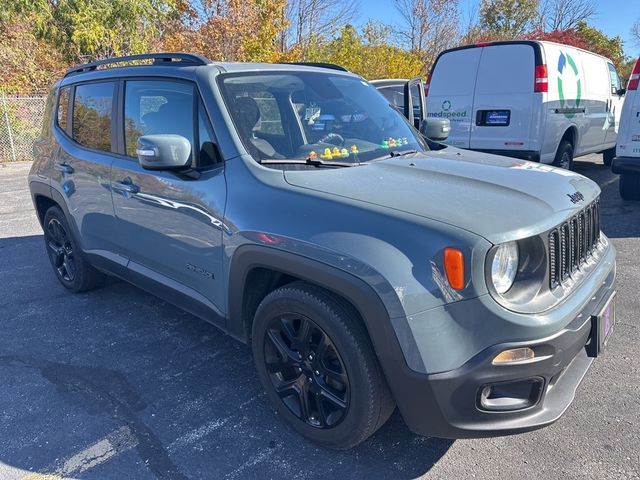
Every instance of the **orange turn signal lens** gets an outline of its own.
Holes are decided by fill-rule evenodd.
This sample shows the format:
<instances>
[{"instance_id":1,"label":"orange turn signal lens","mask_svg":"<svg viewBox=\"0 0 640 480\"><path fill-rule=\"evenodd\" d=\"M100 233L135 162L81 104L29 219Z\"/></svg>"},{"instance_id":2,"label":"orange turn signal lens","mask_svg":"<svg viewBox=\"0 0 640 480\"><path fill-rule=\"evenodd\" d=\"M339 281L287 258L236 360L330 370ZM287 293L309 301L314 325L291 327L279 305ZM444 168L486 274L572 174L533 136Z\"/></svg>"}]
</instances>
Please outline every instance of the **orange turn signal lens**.
<instances>
[{"instance_id":1,"label":"orange turn signal lens","mask_svg":"<svg viewBox=\"0 0 640 480\"><path fill-rule=\"evenodd\" d=\"M444 249L444 266L448 282L453 289L462 290L465 284L464 277L464 257L462 252L458 249L449 247Z\"/></svg>"},{"instance_id":2,"label":"orange turn signal lens","mask_svg":"<svg viewBox=\"0 0 640 480\"><path fill-rule=\"evenodd\" d=\"M513 349L505 350L500 353L494 358L492 362L494 365L499 364L504 364L525 363L534 360L536 356L534 350L528 347L522 347Z\"/></svg>"}]
</instances>

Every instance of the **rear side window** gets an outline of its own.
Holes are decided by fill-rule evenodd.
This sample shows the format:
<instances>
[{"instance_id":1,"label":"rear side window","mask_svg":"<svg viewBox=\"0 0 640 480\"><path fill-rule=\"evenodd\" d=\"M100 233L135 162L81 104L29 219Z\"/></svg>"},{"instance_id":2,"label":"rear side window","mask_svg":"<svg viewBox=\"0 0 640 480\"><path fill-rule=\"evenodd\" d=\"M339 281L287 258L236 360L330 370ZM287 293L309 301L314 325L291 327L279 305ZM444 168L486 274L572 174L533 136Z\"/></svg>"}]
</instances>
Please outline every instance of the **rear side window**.
<instances>
[{"instance_id":1,"label":"rear side window","mask_svg":"<svg viewBox=\"0 0 640 480\"><path fill-rule=\"evenodd\" d=\"M57 124L62 130L67 131L68 116L69 102L69 97L70 87L64 87L60 89L58 98L57 113Z\"/></svg>"},{"instance_id":2,"label":"rear side window","mask_svg":"<svg viewBox=\"0 0 640 480\"><path fill-rule=\"evenodd\" d=\"M114 86L113 82L84 84L76 86L73 107L73 114L72 135L74 140L81 145L90 148L107 152L111 151L111 126Z\"/></svg>"},{"instance_id":3,"label":"rear side window","mask_svg":"<svg viewBox=\"0 0 640 480\"><path fill-rule=\"evenodd\" d=\"M404 91L403 86L390 86L386 87L381 87L377 89L389 102L389 103L402 111L404 107Z\"/></svg>"}]
</instances>

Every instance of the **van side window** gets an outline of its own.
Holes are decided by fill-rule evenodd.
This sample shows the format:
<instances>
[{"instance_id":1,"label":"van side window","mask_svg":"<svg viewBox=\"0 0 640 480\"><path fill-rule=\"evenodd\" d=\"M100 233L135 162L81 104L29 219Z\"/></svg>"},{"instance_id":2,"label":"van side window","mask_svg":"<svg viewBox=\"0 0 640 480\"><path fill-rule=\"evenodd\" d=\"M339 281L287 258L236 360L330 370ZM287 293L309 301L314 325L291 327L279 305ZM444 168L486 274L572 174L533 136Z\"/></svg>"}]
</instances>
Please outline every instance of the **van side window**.
<instances>
[{"instance_id":1,"label":"van side window","mask_svg":"<svg viewBox=\"0 0 640 480\"><path fill-rule=\"evenodd\" d=\"M284 135L284 132L279 107L275 97L270 92L264 91L259 92L252 92L250 95L256 102L260 112L260 118L257 124L254 128L254 132L271 135Z\"/></svg>"},{"instance_id":2,"label":"van side window","mask_svg":"<svg viewBox=\"0 0 640 480\"><path fill-rule=\"evenodd\" d=\"M613 94L617 94L618 90L620 90L621 86L620 80L618 74L614 65L610 63L608 63L609 73L610 73L611 87L611 93Z\"/></svg>"},{"instance_id":3,"label":"van side window","mask_svg":"<svg viewBox=\"0 0 640 480\"><path fill-rule=\"evenodd\" d=\"M76 85L73 107L72 136L74 140L81 145L89 148L111 152L111 124L114 88L114 82L105 82Z\"/></svg>"},{"instance_id":4,"label":"van side window","mask_svg":"<svg viewBox=\"0 0 640 480\"><path fill-rule=\"evenodd\" d=\"M67 132L67 126L69 103L69 97L70 87L62 87L59 92L57 110L57 116L56 120L58 125L63 131Z\"/></svg>"},{"instance_id":5,"label":"van side window","mask_svg":"<svg viewBox=\"0 0 640 480\"><path fill-rule=\"evenodd\" d=\"M164 80L128 81L125 84L124 115L124 131L126 155L135 158L137 141L140 136L155 134L173 134L183 136L194 146L194 87L189 83Z\"/></svg>"}]
</instances>

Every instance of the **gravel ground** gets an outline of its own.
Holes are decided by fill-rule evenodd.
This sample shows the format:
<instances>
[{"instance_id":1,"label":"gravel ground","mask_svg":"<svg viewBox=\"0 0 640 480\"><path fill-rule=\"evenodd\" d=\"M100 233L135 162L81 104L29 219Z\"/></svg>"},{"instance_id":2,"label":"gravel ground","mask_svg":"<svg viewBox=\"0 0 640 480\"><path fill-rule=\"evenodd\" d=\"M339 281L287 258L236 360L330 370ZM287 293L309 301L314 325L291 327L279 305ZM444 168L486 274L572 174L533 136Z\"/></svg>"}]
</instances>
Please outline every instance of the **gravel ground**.
<instances>
[{"instance_id":1,"label":"gravel ground","mask_svg":"<svg viewBox=\"0 0 640 480\"><path fill-rule=\"evenodd\" d=\"M26 184L29 163L0 165L0 479L35 479L68 478L96 479L297 478L392 479L419 478L640 478L640 415L639 298L640 205L620 200L617 180L595 155L576 163L576 170L598 182L602 189L603 228L618 250L618 324L605 356L595 361L569 410L557 423L543 430L516 436L491 439L452 441L414 436L406 427L398 413L371 439L352 451L340 453L320 449L300 438L277 418L264 396L253 369L250 349L218 331L215 327L125 283L113 281L100 290L78 295L68 294L56 280L46 259L41 231L33 211Z\"/></svg>"}]
</instances>

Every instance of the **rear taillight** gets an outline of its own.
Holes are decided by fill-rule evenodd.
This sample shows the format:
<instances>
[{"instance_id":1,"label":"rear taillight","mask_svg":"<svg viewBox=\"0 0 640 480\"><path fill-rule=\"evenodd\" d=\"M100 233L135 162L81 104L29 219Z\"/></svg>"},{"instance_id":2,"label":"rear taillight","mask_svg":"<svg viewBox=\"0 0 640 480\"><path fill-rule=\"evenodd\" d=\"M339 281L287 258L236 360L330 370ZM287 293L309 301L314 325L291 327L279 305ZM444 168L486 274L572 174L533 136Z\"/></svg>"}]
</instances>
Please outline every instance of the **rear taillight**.
<instances>
[{"instance_id":1,"label":"rear taillight","mask_svg":"<svg viewBox=\"0 0 640 480\"><path fill-rule=\"evenodd\" d=\"M535 65L534 92L548 92L548 72L546 63L541 65Z\"/></svg>"},{"instance_id":2,"label":"rear taillight","mask_svg":"<svg viewBox=\"0 0 640 480\"><path fill-rule=\"evenodd\" d=\"M627 90L637 90L640 82L640 57L636 62L632 73L629 79Z\"/></svg>"},{"instance_id":3,"label":"rear taillight","mask_svg":"<svg viewBox=\"0 0 640 480\"><path fill-rule=\"evenodd\" d=\"M430 85L432 77L432 73L429 73L427 80L424 86L424 91L425 97L428 96Z\"/></svg>"}]
</instances>

